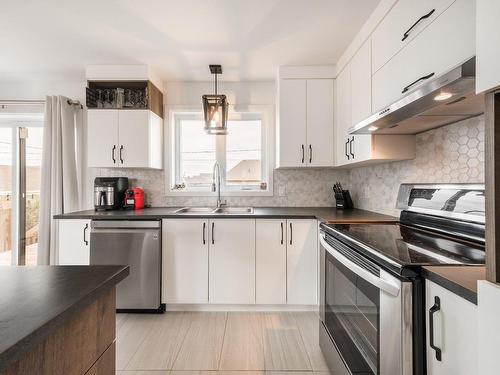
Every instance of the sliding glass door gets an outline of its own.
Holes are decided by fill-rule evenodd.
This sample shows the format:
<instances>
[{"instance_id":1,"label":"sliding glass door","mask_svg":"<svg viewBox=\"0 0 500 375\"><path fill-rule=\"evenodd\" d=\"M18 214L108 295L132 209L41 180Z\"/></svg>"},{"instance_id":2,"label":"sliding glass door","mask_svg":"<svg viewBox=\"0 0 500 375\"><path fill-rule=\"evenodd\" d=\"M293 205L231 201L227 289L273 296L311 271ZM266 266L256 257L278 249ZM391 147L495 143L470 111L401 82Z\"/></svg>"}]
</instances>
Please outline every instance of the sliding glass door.
<instances>
[{"instance_id":1,"label":"sliding glass door","mask_svg":"<svg viewBox=\"0 0 500 375\"><path fill-rule=\"evenodd\" d=\"M0 113L0 265L37 265L39 211L40 203L40 188L42 147L43 131L43 115L39 113Z\"/></svg>"}]
</instances>

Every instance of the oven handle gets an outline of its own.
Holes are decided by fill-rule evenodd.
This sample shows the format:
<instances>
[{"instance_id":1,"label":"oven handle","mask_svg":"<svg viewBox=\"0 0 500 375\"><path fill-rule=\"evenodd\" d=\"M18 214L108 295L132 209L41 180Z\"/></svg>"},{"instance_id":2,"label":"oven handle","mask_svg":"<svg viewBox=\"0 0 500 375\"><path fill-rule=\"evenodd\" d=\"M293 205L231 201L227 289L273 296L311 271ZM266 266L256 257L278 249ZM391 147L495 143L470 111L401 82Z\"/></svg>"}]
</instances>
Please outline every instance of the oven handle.
<instances>
[{"instance_id":1,"label":"oven handle","mask_svg":"<svg viewBox=\"0 0 500 375\"><path fill-rule=\"evenodd\" d=\"M357 275L376 287L393 296L396 297L399 295L400 287L394 284L389 281L376 276L353 262L341 254L325 241L322 235L319 235L320 243L335 259L341 263L346 267Z\"/></svg>"}]
</instances>

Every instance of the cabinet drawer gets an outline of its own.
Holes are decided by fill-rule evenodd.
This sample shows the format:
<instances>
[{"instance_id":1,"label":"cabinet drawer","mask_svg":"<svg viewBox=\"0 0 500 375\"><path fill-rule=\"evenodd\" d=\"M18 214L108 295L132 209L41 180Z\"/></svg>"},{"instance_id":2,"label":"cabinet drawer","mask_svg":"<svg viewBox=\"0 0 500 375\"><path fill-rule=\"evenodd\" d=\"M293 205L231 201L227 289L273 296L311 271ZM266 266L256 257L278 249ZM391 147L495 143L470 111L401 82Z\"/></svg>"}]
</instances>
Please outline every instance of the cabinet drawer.
<instances>
[{"instance_id":1,"label":"cabinet drawer","mask_svg":"<svg viewBox=\"0 0 500 375\"><path fill-rule=\"evenodd\" d=\"M372 111L376 112L417 88L427 80L422 80L412 86L407 92L403 92L404 88L420 78L435 73L428 79L433 79L472 57L475 55L475 2L468 0L456 0L453 4L378 71L373 76L372 84L373 88ZM442 53L444 47L448 53Z\"/></svg>"},{"instance_id":2,"label":"cabinet drawer","mask_svg":"<svg viewBox=\"0 0 500 375\"><path fill-rule=\"evenodd\" d=\"M373 57L372 64L373 73L377 71L388 61L428 26L447 8L456 0L399 0L372 34Z\"/></svg>"}]
</instances>

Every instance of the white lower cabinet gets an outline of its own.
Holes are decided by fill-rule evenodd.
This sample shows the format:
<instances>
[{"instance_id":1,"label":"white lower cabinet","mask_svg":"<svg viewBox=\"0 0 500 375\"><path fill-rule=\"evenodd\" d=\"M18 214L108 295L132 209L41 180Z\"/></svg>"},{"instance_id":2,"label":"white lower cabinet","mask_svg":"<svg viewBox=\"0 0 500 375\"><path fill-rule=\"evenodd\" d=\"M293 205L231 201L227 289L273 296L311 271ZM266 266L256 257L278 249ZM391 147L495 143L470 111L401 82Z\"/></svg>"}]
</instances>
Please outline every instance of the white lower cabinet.
<instances>
[{"instance_id":1,"label":"white lower cabinet","mask_svg":"<svg viewBox=\"0 0 500 375\"><path fill-rule=\"evenodd\" d=\"M426 345L427 365L427 375L469 375L478 373L477 330L477 306L427 279L426 281L426 323L427 341ZM435 346L441 350L441 360L436 359L436 352L430 345L431 334L433 337ZM432 314L433 324L433 333L430 329L431 311L436 311Z\"/></svg>"},{"instance_id":2,"label":"white lower cabinet","mask_svg":"<svg viewBox=\"0 0 500 375\"><path fill-rule=\"evenodd\" d=\"M210 219L209 238L209 302L215 304L255 304L255 219Z\"/></svg>"},{"instance_id":3,"label":"white lower cabinet","mask_svg":"<svg viewBox=\"0 0 500 375\"><path fill-rule=\"evenodd\" d=\"M318 300L318 257L317 220L311 219L193 219L164 219L162 223L163 253L162 302L173 304L229 304L316 305Z\"/></svg>"},{"instance_id":4,"label":"white lower cabinet","mask_svg":"<svg viewBox=\"0 0 500 375\"><path fill-rule=\"evenodd\" d=\"M286 234L287 223L287 219L256 219L256 304L286 304L287 252L287 232Z\"/></svg>"},{"instance_id":5,"label":"white lower cabinet","mask_svg":"<svg viewBox=\"0 0 500 375\"><path fill-rule=\"evenodd\" d=\"M90 265L90 249L89 245L90 235L90 220L84 219L62 219L58 221L58 241L57 246L58 250L57 265Z\"/></svg>"},{"instance_id":6,"label":"white lower cabinet","mask_svg":"<svg viewBox=\"0 0 500 375\"><path fill-rule=\"evenodd\" d=\"M187 304L196 303L200 304L208 303L208 267L209 261L208 246L208 219L164 219L162 223L163 264L162 271L163 275L162 282L162 303L183 303Z\"/></svg>"},{"instance_id":7,"label":"white lower cabinet","mask_svg":"<svg viewBox=\"0 0 500 375\"><path fill-rule=\"evenodd\" d=\"M287 303L297 305L316 305L318 302L318 293L317 289L318 283L318 242L317 221L312 219L291 219L287 221Z\"/></svg>"}]
</instances>

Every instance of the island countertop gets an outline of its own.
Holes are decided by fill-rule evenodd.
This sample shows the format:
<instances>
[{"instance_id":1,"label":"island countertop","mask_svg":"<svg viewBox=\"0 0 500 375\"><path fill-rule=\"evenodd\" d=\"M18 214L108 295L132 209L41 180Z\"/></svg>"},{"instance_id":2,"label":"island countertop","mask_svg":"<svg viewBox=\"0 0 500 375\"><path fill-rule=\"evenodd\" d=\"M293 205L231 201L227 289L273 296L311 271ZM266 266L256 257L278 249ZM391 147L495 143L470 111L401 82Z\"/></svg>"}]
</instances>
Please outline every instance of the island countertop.
<instances>
[{"instance_id":1,"label":"island countertop","mask_svg":"<svg viewBox=\"0 0 500 375\"><path fill-rule=\"evenodd\" d=\"M77 313L97 299L101 294L112 288L129 274L129 266L45 266L31 267L1 266L0 274L0 372L30 351L33 347L51 334Z\"/></svg>"},{"instance_id":2,"label":"island countertop","mask_svg":"<svg viewBox=\"0 0 500 375\"><path fill-rule=\"evenodd\" d=\"M139 210L123 210L101 211L87 210L58 215L53 216L56 219L84 219L107 220L157 220L165 218L276 218L311 218L330 223L359 223L382 222L390 223L400 221L397 217L387 215L360 209L351 209L343 210L332 207L254 207L253 213L233 214L190 214L176 213L175 211L182 207L153 207Z\"/></svg>"}]
</instances>

